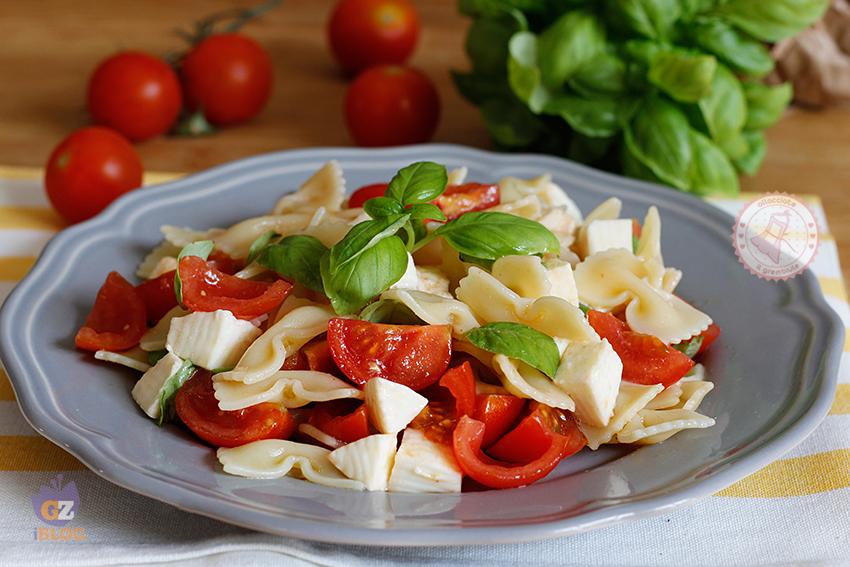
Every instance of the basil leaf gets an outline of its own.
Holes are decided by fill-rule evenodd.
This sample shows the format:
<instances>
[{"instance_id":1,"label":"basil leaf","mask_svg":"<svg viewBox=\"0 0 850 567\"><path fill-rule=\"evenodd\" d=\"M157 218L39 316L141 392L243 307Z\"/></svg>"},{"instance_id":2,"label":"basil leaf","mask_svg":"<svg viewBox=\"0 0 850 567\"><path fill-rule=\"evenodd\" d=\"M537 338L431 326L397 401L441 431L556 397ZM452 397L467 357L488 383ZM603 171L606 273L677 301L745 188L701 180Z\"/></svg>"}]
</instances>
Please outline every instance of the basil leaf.
<instances>
[{"instance_id":1,"label":"basil leaf","mask_svg":"<svg viewBox=\"0 0 850 567\"><path fill-rule=\"evenodd\" d=\"M251 244L247 259L247 264L253 263L264 249L265 249L278 234L274 231L268 231L259 237Z\"/></svg>"},{"instance_id":2,"label":"basil leaf","mask_svg":"<svg viewBox=\"0 0 850 567\"><path fill-rule=\"evenodd\" d=\"M182 283L180 276L179 264L181 259L188 256L198 256L205 260L207 259L214 248L214 243L210 240L204 240L191 243L185 246L179 253L177 258L178 268L175 272L174 279L174 290L178 304L182 305Z\"/></svg>"},{"instance_id":3,"label":"basil leaf","mask_svg":"<svg viewBox=\"0 0 850 567\"><path fill-rule=\"evenodd\" d=\"M691 19L714 8L719 3L727 1L725 0L679 0L682 7L682 13L683 19Z\"/></svg>"},{"instance_id":4,"label":"basil leaf","mask_svg":"<svg viewBox=\"0 0 850 567\"><path fill-rule=\"evenodd\" d=\"M762 130L775 124L781 117L793 97L793 86L789 83L773 86L760 83L744 83L743 88L747 103L747 116L744 128L748 130Z\"/></svg>"},{"instance_id":5,"label":"basil leaf","mask_svg":"<svg viewBox=\"0 0 850 567\"><path fill-rule=\"evenodd\" d=\"M507 322L497 322L485 325L472 330L466 335L466 339L479 348L491 352L505 355L511 358L522 361L539 370L549 377L553 378L561 361L558 347L552 338L543 333L523 324Z\"/></svg>"},{"instance_id":6,"label":"basil leaf","mask_svg":"<svg viewBox=\"0 0 850 567\"><path fill-rule=\"evenodd\" d=\"M161 350L148 352L147 355L148 363L153 366L162 358L169 352L164 349Z\"/></svg>"},{"instance_id":7,"label":"basil leaf","mask_svg":"<svg viewBox=\"0 0 850 567\"><path fill-rule=\"evenodd\" d=\"M747 105L742 86L737 77L723 65L719 65L715 74L710 94L699 101L698 106L712 139L720 145L727 143L741 131L745 123L747 115Z\"/></svg>"},{"instance_id":8,"label":"basil leaf","mask_svg":"<svg viewBox=\"0 0 850 567\"><path fill-rule=\"evenodd\" d=\"M497 16L485 17L475 20L468 30L465 45L466 52L472 64L474 72L491 75L503 75L507 72L508 49L508 42L514 33L525 28L517 19L509 14L501 14Z\"/></svg>"},{"instance_id":9,"label":"basil leaf","mask_svg":"<svg viewBox=\"0 0 850 567\"><path fill-rule=\"evenodd\" d=\"M558 89L586 63L604 51L605 47L605 27L592 12L581 10L567 12L559 18L538 37L538 63L543 83L551 89Z\"/></svg>"},{"instance_id":10,"label":"basil leaf","mask_svg":"<svg viewBox=\"0 0 850 567\"><path fill-rule=\"evenodd\" d=\"M430 202L441 194L445 190L448 180L445 166L431 162L417 162L399 170L390 182L385 196L396 200L402 205Z\"/></svg>"},{"instance_id":11,"label":"basil leaf","mask_svg":"<svg viewBox=\"0 0 850 567\"><path fill-rule=\"evenodd\" d=\"M543 85L541 71L538 65L538 40L534 33L523 31L513 35L509 43L508 82L513 92L521 101L525 102L533 113L539 113L551 97L550 91Z\"/></svg>"},{"instance_id":12,"label":"basil leaf","mask_svg":"<svg viewBox=\"0 0 850 567\"><path fill-rule=\"evenodd\" d=\"M635 106L634 102L628 99L616 99L599 97L591 100L575 96L565 95L551 101L544 108L545 113L559 115L576 131L588 137L603 138L609 138L621 130L622 123L626 121Z\"/></svg>"},{"instance_id":13,"label":"basil leaf","mask_svg":"<svg viewBox=\"0 0 850 567\"><path fill-rule=\"evenodd\" d=\"M691 130L691 145L693 149L693 160L690 173L691 191L698 195L720 195L733 196L738 194L740 190L736 171L729 159L723 151L707 137L695 130Z\"/></svg>"},{"instance_id":14,"label":"basil leaf","mask_svg":"<svg viewBox=\"0 0 850 567\"><path fill-rule=\"evenodd\" d=\"M703 335L699 335L687 340L672 345L673 348L681 352L690 358L693 358L699 351L703 342Z\"/></svg>"},{"instance_id":15,"label":"basil leaf","mask_svg":"<svg viewBox=\"0 0 850 567\"><path fill-rule=\"evenodd\" d=\"M504 73L498 76L486 75L478 73L464 73L455 71L451 71L452 78L455 85L462 96L474 104L479 105L483 104L488 101L496 99L513 98L513 94L507 81L507 75Z\"/></svg>"},{"instance_id":16,"label":"basil leaf","mask_svg":"<svg viewBox=\"0 0 850 567\"><path fill-rule=\"evenodd\" d=\"M684 50L666 50L656 54L650 63L648 74L649 81L667 93L673 98L681 102L695 102L706 96L710 92L717 64L716 60L713 56L688 52Z\"/></svg>"},{"instance_id":17,"label":"basil leaf","mask_svg":"<svg viewBox=\"0 0 850 567\"><path fill-rule=\"evenodd\" d=\"M463 262L473 264L483 268L488 271L491 271L493 266L494 260L484 259L478 258L461 253L460 252L459 259Z\"/></svg>"},{"instance_id":18,"label":"basil leaf","mask_svg":"<svg viewBox=\"0 0 850 567\"><path fill-rule=\"evenodd\" d=\"M732 69L754 77L761 77L770 73L774 68L774 62L769 52L762 42L754 39L737 30L727 23L717 18L703 18L689 25L686 32L695 45L717 57Z\"/></svg>"},{"instance_id":19,"label":"basil leaf","mask_svg":"<svg viewBox=\"0 0 850 567\"><path fill-rule=\"evenodd\" d=\"M374 219L378 219L400 214L403 214L405 211L404 207L395 199L388 197L378 197L367 200L362 207L366 213Z\"/></svg>"},{"instance_id":20,"label":"basil leaf","mask_svg":"<svg viewBox=\"0 0 850 567\"><path fill-rule=\"evenodd\" d=\"M329 256L329 268L334 272L347 262L351 261L381 241L394 235L410 220L410 214L403 214L359 223L352 228L343 239L331 248Z\"/></svg>"},{"instance_id":21,"label":"basil leaf","mask_svg":"<svg viewBox=\"0 0 850 567\"><path fill-rule=\"evenodd\" d=\"M743 138L747 141L748 149L747 153L741 157L733 160L734 164L739 171L748 175L755 175L760 168L764 160L766 154L767 148L766 140L763 132L759 131L744 131L742 134Z\"/></svg>"},{"instance_id":22,"label":"basil leaf","mask_svg":"<svg viewBox=\"0 0 850 567\"><path fill-rule=\"evenodd\" d=\"M379 240L374 244L355 255L344 263L333 265L333 250L321 257L320 268L324 291L330 300L335 311L339 314L344 315L357 313L373 298L387 289L401 278L406 270L408 262L407 250L401 239L396 236L390 236Z\"/></svg>"},{"instance_id":23,"label":"basil leaf","mask_svg":"<svg viewBox=\"0 0 850 567\"><path fill-rule=\"evenodd\" d=\"M795 35L822 17L829 4L829 0L730 0L717 7L716 13L740 29L761 40L769 42L776 42Z\"/></svg>"},{"instance_id":24,"label":"basil leaf","mask_svg":"<svg viewBox=\"0 0 850 567\"><path fill-rule=\"evenodd\" d=\"M583 314L586 316L591 309L591 307L586 304L583 303L579 303L579 307Z\"/></svg>"},{"instance_id":25,"label":"basil leaf","mask_svg":"<svg viewBox=\"0 0 850 567\"><path fill-rule=\"evenodd\" d=\"M320 271L320 259L328 252L328 248L316 238L308 235L292 235L284 238L279 242L265 248L260 254L257 262L261 265L288 279L296 282L312 290L320 292L324 292Z\"/></svg>"},{"instance_id":26,"label":"basil leaf","mask_svg":"<svg viewBox=\"0 0 850 567\"><path fill-rule=\"evenodd\" d=\"M504 147L521 147L532 143L543 132L543 124L537 116L521 103L513 98L509 100L503 99L495 99L484 102L480 109L489 133L494 142Z\"/></svg>"},{"instance_id":27,"label":"basil leaf","mask_svg":"<svg viewBox=\"0 0 850 567\"><path fill-rule=\"evenodd\" d=\"M681 15L681 6L679 0L605 0L604 11L606 17L614 28L626 34L642 36L651 39L658 40L666 38L670 33L674 24Z\"/></svg>"},{"instance_id":28,"label":"basil leaf","mask_svg":"<svg viewBox=\"0 0 850 567\"><path fill-rule=\"evenodd\" d=\"M595 164L599 162L608 155L617 140L616 137L589 137L577 132L570 139L569 147L567 153L567 158L591 164Z\"/></svg>"},{"instance_id":29,"label":"basil leaf","mask_svg":"<svg viewBox=\"0 0 850 567\"><path fill-rule=\"evenodd\" d=\"M529 255L551 253L558 254L560 247L559 241L552 232L538 222L502 212L469 212L439 227L433 234L444 238L446 242L459 252L467 256L484 260L495 260L506 255Z\"/></svg>"},{"instance_id":30,"label":"basil leaf","mask_svg":"<svg viewBox=\"0 0 850 567\"><path fill-rule=\"evenodd\" d=\"M636 157L627 144L623 144L621 158L621 162L623 173L627 176L654 183L663 184L666 183L658 177L652 170Z\"/></svg>"},{"instance_id":31,"label":"basil leaf","mask_svg":"<svg viewBox=\"0 0 850 567\"><path fill-rule=\"evenodd\" d=\"M388 299L381 299L366 306L361 312L359 318L368 321L375 323L411 325L421 325L425 323L410 310L407 306L400 302Z\"/></svg>"},{"instance_id":32,"label":"basil leaf","mask_svg":"<svg viewBox=\"0 0 850 567\"><path fill-rule=\"evenodd\" d=\"M195 372L195 367L190 360L185 360L181 366L172 375L168 377L163 386L159 401L159 416L156 421L157 425L162 426L164 422L169 422L173 420L175 411L173 402L175 394L179 389Z\"/></svg>"},{"instance_id":33,"label":"basil leaf","mask_svg":"<svg viewBox=\"0 0 850 567\"><path fill-rule=\"evenodd\" d=\"M596 96L614 96L623 93L626 88L626 64L620 57L611 53L601 53L581 66L576 73L568 82L570 88L586 98L592 98Z\"/></svg>"},{"instance_id":34,"label":"basil leaf","mask_svg":"<svg viewBox=\"0 0 850 567\"><path fill-rule=\"evenodd\" d=\"M406 210L410 214L413 221L431 220L440 221L445 221L446 217L442 211L438 206L428 203L419 203L411 206Z\"/></svg>"},{"instance_id":35,"label":"basil leaf","mask_svg":"<svg viewBox=\"0 0 850 567\"><path fill-rule=\"evenodd\" d=\"M631 121L625 128L625 142L633 156L651 170L653 174L666 183L682 189L687 189L690 183L689 174L693 152L690 141L690 127L686 117L677 106L657 96L650 96L643 101Z\"/></svg>"}]
</instances>

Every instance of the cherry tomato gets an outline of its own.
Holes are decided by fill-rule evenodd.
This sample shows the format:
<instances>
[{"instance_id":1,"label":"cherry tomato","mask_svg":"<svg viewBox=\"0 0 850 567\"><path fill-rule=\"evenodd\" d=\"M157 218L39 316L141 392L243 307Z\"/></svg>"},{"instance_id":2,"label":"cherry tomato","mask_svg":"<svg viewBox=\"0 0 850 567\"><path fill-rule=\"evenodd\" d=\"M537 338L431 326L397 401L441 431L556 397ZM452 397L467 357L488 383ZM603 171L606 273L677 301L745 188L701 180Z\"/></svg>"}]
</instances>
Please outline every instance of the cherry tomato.
<instances>
[{"instance_id":1,"label":"cherry tomato","mask_svg":"<svg viewBox=\"0 0 850 567\"><path fill-rule=\"evenodd\" d=\"M370 68L362 72L349 87L345 100L345 114L349 132L356 143L361 146L388 146L428 142L435 132L440 115L440 102L437 92L429 78L414 68L391 65L384 65Z\"/></svg>"},{"instance_id":2,"label":"cherry tomato","mask_svg":"<svg viewBox=\"0 0 850 567\"><path fill-rule=\"evenodd\" d=\"M263 47L251 38L235 33L210 35L194 47L182 61L181 71L188 108L194 111L200 109L209 122L218 126L224 126L244 122L258 114L269 99L273 82L273 69L269 56Z\"/></svg>"},{"instance_id":3,"label":"cherry tomato","mask_svg":"<svg viewBox=\"0 0 850 567\"><path fill-rule=\"evenodd\" d=\"M111 272L98 292L94 305L83 326L78 332L75 339L76 346L81 349L93 351L101 350L122 351L136 346L147 329L146 324L146 307L136 288L116 272Z\"/></svg>"},{"instance_id":4,"label":"cherry tomato","mask_svg":"<svg viewBox=\"0 0 850 567\"><path fill-rule=\"evenodd\" d=\"M290 283L280 280L271 283L247 280L226 274L212 267L202 258L195 256L186 256L180 262L179 267L184 305L192 311L215 311L221 309L231 311L237 318L252 319L269 312L280 305L293 287Z\"/></svg>"},{"instance_id":5,"label":"cherry tomato","mask_svg":"<svg viewBox=\"0 0 850 567\"><path fill-rule=\"evenodd\" d=\"M712 323L701 335L703 340L697 353L696 356L703 354L720 335L721 331L718 325Z\"/></svg>"},{"instance_id":6,"label":"cherry tomato","mask_svg":"<svg viewBox=\"0 0 850 567\"><path fill-rule=\"evenodd\" d=\"M363 206L366 201L372 198L383 196L388 188L388 184L384 183L377 183L358 188L350 197L348 203L348 208L358 208Z\"/></svg>"},{"instance_id":7,"label":"cherry tomato","mask_svg":"<svg viewBox=\"0 0 850 567\"><path fill-rule=\"evenodd\" d=\"M551 433L564 436L576 436L576 443L579 437L584 438L577 429L574 419L562 411L536 402L529 404L529 413L513 428L488 449L488 455L507 462L524 464L537 459L548 450L550 443L549 437ZM567 448L573 448L572 442Z\"/></svg>"},{"instance_id":8,"label":"cherry tomato","mask_svg":"<svg viewBox=\"0 0 850 567\"><path fill-rule=\"evenodd\" d=\"M126 51L108 58L99 65L90 79L87 96L88 109L95 123L112 128L134 141L140 141L167 133L178 118L182 105L182 96L179 81L173 69L161 59L142 52Z\"/></svg>"},{"instance_id":9,"label":"cherry tomato","mask_svg":"<svg viewBox=\"0 0 850 567\"><path fill-rule=\"evenodd\" d=\"M232 275L244 268L244 262L233 258L219 250L214 250L209 256L207 260L208 265L228 275Z\"/></svg>"},{"instance_id":10,"label":"cherry tomato","mask_svg":"<svg viewBox=\"0 0 850 567\"><path fill-rule=\"evenodd\" d=\"M535 460L522 464L513 464L496 461L483 453L481 447L485 432L485 424L463 415L454 431L453 436L453 447L455 456L462 471L474 480L487 487L499 489L514 488L531 484L549 474L564 458L578 451L585 445L586 441L574 421L569 431L564 434L551 431L545 433L548 440L546 450Z\"/></svg>"},{"instance_id":11,"label":"cherry tomato","mask_svg":"<svg viewBox=\"0 0 850 567\"><path fill-rule=\"evenodd\" d=\"M415 9L408 0L341 0L336 5L329 21L328 36L332 51L342 68L347 72L357 72L374 65L391 63L400 64L405 62L414 50L419 35L419 22Z\"/></svg>"},{"instance_id":12,"label":"cherry tomato","mask_svg":"<svg viewBox=\"0 0 850 567\"><path fill-rule=\"evenodd\" d=\"M626 323L611 314L590 310L588 314L588 321L601 337L607 339L623 363L622 379L630 382L649 385L659 383L666 387L678 381L695 365L694 361L681 352L665 344L655 336L630 331Z\"/></svg>"},{"instance_id":13,"label":"cherry tomato","mask_svg":"<svg viewBox=\"0 0 850 567\"><path fill-rule=\"evenodd\" d=\"M175 271L173 270L136 286L136 290L146 306L147 320L149 324L156 324L168 311L177 306L177 302L174 287L174 279Z\"/></svg>"},{"instance_id":14,"label":"cherry tomato","mask_svg":"<svg viewBox=\"0 0 850 567\"><path fill-rule=\"evenodd\" d=\"M468 183L461 185L448 186L442 195L435 199L434 204L439 207L446 216L448 220L452 220L468 212L478 211L494 207L500 203L500 193L499 186L495 184Z\"/></svg>"},{"instance_id":15,"label":"cherry tomato","mask_svg":"<svg viewBox=\"0 0 850 567\"><path fill-rule=\"evenodd\" d=\"M323 338L321 339L315 339L304 346L300 349L304 356L309 370L333 374L339 374L339 370L334 362L327 339Z\"/></svg>"},{"instance_id":16,"label":"cherry tomato","mask_svg":"<svg viewBox=\"0 0 850 567\"><path fill-rule=\"evenodd\" d=\"M336 318L329 321L327 338L333 358L340 370L355 384L363 385L372 378L381 377L407 386L415 390L423 389L439 380L447 368L451 357L451 327L447 325L394 325L378 324L360 320Z\"/></svg>"},{"instance_id":17,"label":"cherry tomato","mask_svg":"<svg viewBox=\"0 0 850 567\"><path fill-rule=\"evenodd\" d=\"M334 400L316 404L310 416L308 423L334 438L345 443L350 443L366 437L370 434L368 418L365 404L351 400Z\"/></svg>"},{"instance_id":18,"label":"cherry tomato","mask_svg":"<svg viewBox=\"0 0 850 567\"><path fill-rule=\"evenodd\" d=\"M45 185L48 197L56 211L68 222L75 223L95 216L120 195L142 185L142 165L139 157L130 143L115 131L101 127L86 127L76 131L61 142L53 151L46 166Z\"/></svg>"},{"instance_id":19,"label":"cherry tomato","mask_svg":"<svg viewBox=\"0 0 850 567\"><path fill-rule=\"evenodd\" d=\"M439 385L447 389L451 394L454 399L454 404L455 414L458 418L463 415L473 416L476 408L476 395L475 376L471 366L468 362L464 363L448 370L439 380Z\"/></svg>"},{"instance_id":20,"label":"cherry tomato","mask_svg":"<svg viewBox=\"0 0 850 567\"><path fill-rule=\"evenodd\" d=\"M492 394L477 395L475 411L471 417L485 424L485 431L481 446L485 450L489 448L511 428L516 422L525 407L525 400L512 395Z\"/></svg>"},{"instance_id":21,"label":"cherry tomato","mask_svg":"<svg viewBox=\"0 0 850 567\"><path fill-rule=\"evenodd\" d=\"M306 357L300 348L296 353L285 358L284 362L280 370L290 371L291 370L310 370Z\"/></svg>"},{"instance_id":22,"label":"cherry tomato","mask_svg":"<svg viewBox=\"0 0 850 567\"><path fill-rule=\"evenodd\" d=\"M475 375L469 362L465 362L448 370L440 379L438 383L424 392L425 396L429 398L429 403L416 417L410 424L412 428L422 430L429 439L437 443L451 444L451 436L456 425L461 416L474 414L475 408L476 393L475 386Z\"/></svg>"},{"instance_id":23,"label":"cherry tomato","mask_svg":"<svg viewBox=\"0 0 850 567\"><path fill-rule=\"evenodd\" d=\"M175 397L175 408L177 414L186 426L200 438L216 447L234 447L264 439L288 439L294 432L297 424L290 413L273 403L266 402L235 411L226 411L219 409L213 386L211 374L204 370L198 370L178 391Z\"/></svg>"}]
</instances>

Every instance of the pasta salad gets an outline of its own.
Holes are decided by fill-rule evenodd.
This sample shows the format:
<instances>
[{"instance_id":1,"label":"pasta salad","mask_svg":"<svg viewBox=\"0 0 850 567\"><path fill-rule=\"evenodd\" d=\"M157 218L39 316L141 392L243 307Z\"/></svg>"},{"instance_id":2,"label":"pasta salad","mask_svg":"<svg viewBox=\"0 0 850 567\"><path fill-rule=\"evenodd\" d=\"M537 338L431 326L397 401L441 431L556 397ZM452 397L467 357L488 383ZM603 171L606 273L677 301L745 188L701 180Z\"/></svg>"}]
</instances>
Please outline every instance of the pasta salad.
<instances>
[{"instance_id":1,"label":"pasta salad","mask_svg":"<svg viewBox=\"0 0 850 567\"><path fill-rule=\"evenodd\" d=\"M401 169L390 181L360 188L347 198L340 165L329 161L293 193L284 195L268 215L247 219L228 228L199 230L163 225L164 240L139 265L136 286L114 271L108 275L76 340L77 347L142 373L130 393L143 412L158 424L177 421L214 448L225 473L266 480L289 475L328 486L358 490L437 492L521 487L545 478L561 461L585 448L593 451L606 444L647 445L661 442L683 430L713 426L715 420L696 411L713 386L696 360L720 334L712 319L674 293L683 273L663 262L659 211L651 206L642 221L621 217L621 201L612 197L585 216L548 174L532 179L505 178L494 184L466 182L466 168L451 171L433 162L418 162Z\"/></svg>"}]
</instances>

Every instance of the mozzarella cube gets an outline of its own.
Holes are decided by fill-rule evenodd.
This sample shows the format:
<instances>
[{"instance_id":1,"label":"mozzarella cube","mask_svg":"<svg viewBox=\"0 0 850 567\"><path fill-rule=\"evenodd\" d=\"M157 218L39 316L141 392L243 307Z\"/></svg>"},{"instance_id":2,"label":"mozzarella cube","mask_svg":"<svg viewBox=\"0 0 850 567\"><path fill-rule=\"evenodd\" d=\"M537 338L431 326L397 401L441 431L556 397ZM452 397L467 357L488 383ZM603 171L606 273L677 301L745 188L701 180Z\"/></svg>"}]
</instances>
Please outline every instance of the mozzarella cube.
<instances>
[{"instance_id":1,"label":"mozzarella cube","mask_svg":"<svg viewBox=\"0 0 850 567\"><path fill-rule=\"evenodd\" d=\"M407 266L405 271L401 278L398 281L391 285L389 289L398 289L417 290L419 285L419 279L415 263L412 256L408 251L407 256Z\"/></svg>"},{"instance_id":2,"label":"mozzarella cube","mask_svg":"<svg viewBox=\"0 0 850 567\"><path fill-rule=\"evenodd\" d=\"M450 282L449 278L444 274L440 268L433 266L417 266L416 270L418 278L418 290L443 297L452 298L450 291L449 293Z\"/></svg>"},{"instance_id":3,"label":"mozzarella cube","mask_svg":"<svg viewBox=\"0 0 850 567\"><path fill-rule=\"evenodd\" d=\"M372 378L366 384L364 388L366 408L371 423L382 433L388 433L395 434L404 429L427 405L428 399L406 386L381 378Z\"/></svg>"},{"instance_id":4,"label":"mozzarella cube","mask_svg":"<svg viewBox=\"0 0 850 567\"><path fill-rule=\"evenodd\" d=\"M389 480L396 453L397 439L395 434L375 434L339 447L330 453L329 458L336 467L350 479L361 481L369 491L387 491Z\"/></svg>"},{"instance_id":5,"label":"mozzarella cube","mask_svg":"<svg viewBox=\"0 0 850 567\"><path fill-rule=\"evenodd\" d=\"M170 326L166 342L166 349L184 359L190 360L197 366L210 370L234 367L249 346L261 335L261 331L249 322L238 319L230 312L225 310L218 310L214 312L196 312L186 316L173 319Z\"/></svg>"},{"instance_id":6,"label":"mozzarella cube","mask_svg":"<svg viewBox=\"0 0 850 567\"><path fill-rule=\"evenodd\" d=\"M558 259L554 259L543 263L547 270L547 274L550 284L549 296L550 295L563 299L577 307L579 303L577 287L575 281L572 267L569 263Z\"/></svg>"},{"instance_id":7,"label":"mozzarella cube","mask_svg":"<svg viewBox=\"0 0 850 567\"><path fill-rule=\"evenodd\" d=\"M572 342L566 346L554 382L574 399L576 407L575 413L582 423L596 427L606 427L612 416L622 375L623 366L620 359L607 340L603 340L596 342Z\"/></svg>"},{"instance_id":8,"label":"mozzarella cube","mask_svg":"<svg viewBox=\"0 0 850 567\"><path fill-rule=\"evenodd\" d=\"M426 492L444 492L453 493L461 491L462 473L450 447L430 440L420 430L406 429L396 456L388 487L390 491L419 493Z\"/></svg>"},{"instance_id":9,"label":"mozzarella cube","mask_svg":"<svg viewBox=\"0 0 850 567\"><path fill-rule=\"evenodd\" d=\"M131 392L132 397L146 414L153 419L158 419L160 415L160 409L159 404L161 395L168 378L178 371L184 362L180 357L168 352L154 366L147 370L135 385Z\"/></svg>"},{"instance_id":10,"label":"mozzarella cube","mask_svg":"<svg viewBox=\"0 0 850 567\"><path fill-rule=\"evenodd\" d=\"M587 232L587 256L610 249L616 249L621 248L629 251L633 251L632 238L633 231L631 219L617 219L615 220L597 220L593 221L588 225Z\"/></svg>"}]
</instances>

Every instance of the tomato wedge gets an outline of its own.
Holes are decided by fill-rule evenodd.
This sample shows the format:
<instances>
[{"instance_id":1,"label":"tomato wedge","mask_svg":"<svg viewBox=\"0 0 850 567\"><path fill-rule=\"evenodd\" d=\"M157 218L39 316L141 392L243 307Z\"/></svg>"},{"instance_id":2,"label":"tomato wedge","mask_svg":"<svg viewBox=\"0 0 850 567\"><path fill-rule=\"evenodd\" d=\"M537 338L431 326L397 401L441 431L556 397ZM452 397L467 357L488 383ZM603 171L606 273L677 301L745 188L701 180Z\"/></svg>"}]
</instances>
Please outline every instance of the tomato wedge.
<instances>
[{"instance_id":1,"label":"tomato wedge","mask_svg":"<svg viewBox=\"0 0 850 567\"><path fill-rule=\"evenodd\" d=\"M334 374L339 374L339 370L333 359L327 339L324 338L311 341L300 350L305 358L309 370Z\"/></svg>"},{"instance_id":2,"label":"tomato wedge","mask_svg":"<svg viewBox=\"0 0 850 567\"><path fill-rule=\"evenodd\" d=\"M437 384L422 393L429 399L429 403L414 419L410 425L411 428L422 430L431 441L447 444L451 444L452 433L460 417L464 415L472 416L475 410L476 393L475 384L475 374L469 362L465 362L450 369L442 376Z\"/></svg>"},{"instance_id":3,"label":"tomato wedge","mask_svg":"<svg viewBox=\"0 0 850 567\"><path fill-rule=\"evenodd\" d=\"M439 379L439 385L447 389L454 398L454 404L455 414L458 418L463 415L473 416L476 408L476 396L475 375L469 362L465 362L460 365L450 369Z\"/></svg>"},{"instance_id":4,"label":"tomato wedge","mask_svg":"<svg viewBox=\"0 0 850 567\"><path fill-rule=\"evenodd\" d=\"M173 270L157 277L139 284L136 289L145 304L147 313L147 320L149 324L154 325L169 311L177 305L174 288L174 279L175 271Z\"/></svg>"},{"instance_id":5,"label":"tomato wedge","mask_svg":"<svg viewBox=\"0 0 850 567\"><path fill-rule=\"evenodd\" d=\"M482 449L488 449L514 425L525 407L525 400L512 395L498 394L483 394L477 396L475 410L471 417L485 424L485 433L482 442Z\"/></svg>"},{"instance_id":6,"label":"tomato wedge","mask_svg":"<svg viewBox=\"0 0 850 567\"><path fill-rule=\"evenodd\" d=\"M102 350L121 351L129 349L137 345L146 330L147 309L143 300L136 288L116 272L111 272L98 292L95 303L84 324L75 337L76 346L80 349L94 351Z\"/></svg>"},{"instance_id":7,"label":"tomato wedge","mask_svg":"<svg viewBox=\"0 0 850 567\"><path fill-rule=\"evenodd\" d=\"M233 447L264 439L288 439L296 429L296 422L290 413L275 404L266 402L235 411L224 411L219 409L213 386L211 374L204 370L198 370L178 391L175 397L175 405L176 413L187 427L200 438L216 447Z\"/></svg>"},{"instance_id":8,"label":"tomato wedge","mask_svg":"<svg viewBox=\"0 0 850 567\"><path fill-rule=\"evenodd\" d=\"M372 378L381 377L407 386L415 390L421 390L436 382L446 372L451 356L451 327L447 325L397 325L379 324L353 319L336 318L329 321L327 338L333 358L340 370L354 383L361 386Z\"/></svg>"},{"instance_id":9,"label":"tomato wedge","mask_svg":"<svg viewBox=\"0 0 850 567\"><path fill-rule=\"evenodd\" d=\"M630 331L626 323L609 314L591 310L587 316L590 324L602 338L607 339L623 363L623 380L644 385L661 384L666 387L678 381L695 365L694 361L681 352L665 344L655 336Z\"/></svg>"},{"instance_id":10,"label":"tomato wedge","mask_svg":"<svg viewBox=\"0 0 850 567\"><path fill-rule=\"evenodd\" d=\"M455 456L462 471L478 483L488 487L497 489L514 488L531 484L547 475L565 458L581 449L586 442L584 437L573 422L573 427L565 436L548 430L547 435L548 445L543 453L535 460L522 464L514 464L497 461L484 454L481 447L485 432L485 424L464 415L453 432L453 447Z\"/></svg>"},{"instance_id":11,"label":"tomato wedge","mask_svg":"<svg viewBox=\"0 0 850 567\"><path fill-rule=\"evenodd\" d=\"M310 370L306 357L301 350L300 350L292 355L286 357L280 369L284 371L301 370Z\"/></svg>"},{"instance_id":12,"label":"tomato wedge","mask_svg":"<svg viewBox=\"0 0 850 567\"><path fill-rule=\"evenodd\" d=\"M224 273L208 264L205 260L196 256L186 256L180 262L179 267L182 286L183 303L192 311L210 312L221 309L231 311L237 318L252 319L269 312L279 306L292 288L291 284L280 279L272 283L246 280Z\"/></svg>"},{"instance_id":13,"label":"tomato wedge","mask_svg":"<svg viewBox=\"0 0 850 567\"><path fill-rule=\"evenodd\" d=\"M502 437L487 450L488 455L507 462L523 464L536 460L548 450L550 443L550 434L572 437L577 430L574 419L564 412L533 401L529 406L529 413L511 430ZM578 437L584 438L579 432ZM572 447L571 443L568 448Z\"/></svg>"},{"instance_id":14,"label":"tomato wedge","mask_svg":"<svg viewBox=\"0 0 850 567\"><path fill-rule=\"evenodd\" d=\"M363 206L366 201L372 198L384 196L389 184L383 183L377 183L361 187L354 192L350 197L348 203L348 208L358 208Z\"/></svg>"},{"instance_id":15,"label":"tomato wedge","mask_svg":"<svg viewBox=\"0 0 850 567\"><path fill-rule=\"evenodd\" d=\"M465 213L487 209L500 204L500 193L499 186L495 184L466 183L461 185L449 185L443 193L432 202L440 208L449 220L455 219Z\"/></svg>"},{"instance_id":16,"label":"tomato wedge","mask_svg":"<svg viewBox=\"0 0 850 567\"><path fill-rule=\"evenodd\" d=\"M226 274L232 275L239 271L244 267L244 263L231 257L225 253L219 250L214 250L209 256L207 260L208 265Z\"/></svg>"},{"instance_id":17,"label":"tomato wedge","mask_svg":"<svg viewBox=\"0 0 850 567\"><path fill-rule=\"evenodd\" d=\"M721 331L718 325L713 323L700 335L703 339L699 349L695 356L699 356L705 352L720 335Z\"/></svg>"},{"instance_id":18,"label":"tomato wedge","mask_svg":"<svg viewBox=\"0 0 850 567\"><path fill-rule=\"evenodd\" d=\"M312 411L308 423L334 438L346 443L354 442L370 435L369 424L365 404L356 400L334 400L327 402L317 403Z\"/></svg>"}]
</instances>

